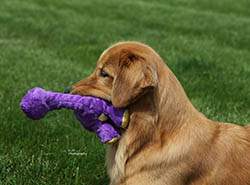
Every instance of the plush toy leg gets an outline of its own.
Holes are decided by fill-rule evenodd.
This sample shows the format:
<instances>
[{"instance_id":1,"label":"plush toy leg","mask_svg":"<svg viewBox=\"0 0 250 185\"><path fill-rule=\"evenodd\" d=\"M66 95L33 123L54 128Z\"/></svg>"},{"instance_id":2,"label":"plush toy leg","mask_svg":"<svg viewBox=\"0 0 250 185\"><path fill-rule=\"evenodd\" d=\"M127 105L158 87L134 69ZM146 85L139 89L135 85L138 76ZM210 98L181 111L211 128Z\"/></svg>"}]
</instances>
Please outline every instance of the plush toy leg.
<instances>
[{"instance_id":1,"label":"plush toy leg","mask_svg":"<svg viewBox=\"0 0 250 185\"><path fill-rule=\"evenodd\" d=\"M104 119L103 120L93 119L88 119L88 117L78 112L74 111L76 117L81 123L83 127L87 130L91 132L95 132L99 138L100 138L103 143L110 143L115 142L119 137L120 139L120 135L116 128L115 128L111 125L109 123L105 123L106 117L104 116L100 116ZM91 116L90 116L91 118L93 117Z\"/></svg>"},{"instance_id":2,"label":"plush toy leg","mask_svg":"<svg viewBox=\"0 0 250 185\"><path fill-rule=\"evenodd\" d=\"M116 142L120 137L120 135L116 129L111 125L107 123L102 123L97 130L96 135L100 138L103 143L107 143L110 144Z\"/></svg>"}]
</instances>

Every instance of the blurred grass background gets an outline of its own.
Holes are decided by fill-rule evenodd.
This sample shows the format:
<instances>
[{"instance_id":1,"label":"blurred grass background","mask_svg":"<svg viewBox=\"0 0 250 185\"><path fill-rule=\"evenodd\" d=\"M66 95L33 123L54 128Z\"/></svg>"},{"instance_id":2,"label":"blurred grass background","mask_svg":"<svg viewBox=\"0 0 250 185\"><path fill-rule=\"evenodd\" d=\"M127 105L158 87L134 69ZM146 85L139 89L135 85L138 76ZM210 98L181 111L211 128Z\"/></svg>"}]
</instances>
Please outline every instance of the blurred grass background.
<instances>
[{"instance_id":1,"label":"blurred grass background","mask_svg":"<svg viewBox=\"0 0 250 185\"><path fill-rule=\"evenodd\" d=\"M19 108L20 101L29 89L39 86L48 90L62 92L67 87L91 74L102 51L116 41L136 40L149 45L155 49L178 77L191 100L198 109L211 119L218 121L225 121L245 125L249 123L250 117L250 0L235 1L231 0L188 0L159 0L155 1L145 0L111 0L107 1L97 0L22 0L1 0L0 11L0 175L0 184L47 184L70 184L99 185L108 184L109 181L104 164L105 148L95 135L84 130L75 118L71 111L62 110L49 113L45 119L38 121L33 121L26 118Z\"/></svg>"}]
</instances>

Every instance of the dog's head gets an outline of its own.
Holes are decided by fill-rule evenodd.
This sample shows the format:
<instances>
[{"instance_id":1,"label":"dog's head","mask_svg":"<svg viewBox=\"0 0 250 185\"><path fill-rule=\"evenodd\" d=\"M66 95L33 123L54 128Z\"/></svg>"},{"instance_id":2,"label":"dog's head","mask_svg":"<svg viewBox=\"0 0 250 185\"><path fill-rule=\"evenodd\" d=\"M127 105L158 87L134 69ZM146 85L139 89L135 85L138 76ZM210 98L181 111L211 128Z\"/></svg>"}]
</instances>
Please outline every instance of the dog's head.
<instances>
[{"instance_id":1,"label":"dog's head","mask_svg":"<svg viewBox=\"0 0 250 185\"><path fill-rule=\"evenodd\" d=\"M137 101L141 97L147 93L150 89L154 89L158 82L158 80L155 63L153 62L158 56L154 50L145 45L135 42L121 42L112 46L103 52L98 61L97 66L93 74L89 77L77 83L72 87L71 94L76 94L93 96L101 98L112 102L113 105L117 108L125 107Z\"/></svg>"}]
</instances>

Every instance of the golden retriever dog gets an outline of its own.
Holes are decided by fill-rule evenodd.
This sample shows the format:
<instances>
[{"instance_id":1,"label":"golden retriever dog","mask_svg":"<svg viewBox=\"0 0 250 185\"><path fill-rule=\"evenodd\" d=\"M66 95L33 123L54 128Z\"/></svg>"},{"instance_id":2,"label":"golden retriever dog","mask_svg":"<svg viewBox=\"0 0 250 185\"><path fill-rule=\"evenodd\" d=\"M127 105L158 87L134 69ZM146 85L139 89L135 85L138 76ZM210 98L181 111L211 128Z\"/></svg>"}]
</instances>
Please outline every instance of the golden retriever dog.
<instances>
[{"instance_id":1,"label":"golden retriever dog","mask_svg":"<svg viewBox=\"0 0 250 185\"><path fill-rule=\"evenodd\" d=\"M118 108L127 107L130 114L130 123L118 142L114 144L108 145L106 160L111 185L250 185L250 128L228 123L217 123L207 118L192 105L179 81L156 52L148 46L137 42L120 42L107 49L101 54L94 73L88 78L77 83L72 87L71 94L88 95L98 97L112 102L113 105Z\"/></svg>"}]
</instances>

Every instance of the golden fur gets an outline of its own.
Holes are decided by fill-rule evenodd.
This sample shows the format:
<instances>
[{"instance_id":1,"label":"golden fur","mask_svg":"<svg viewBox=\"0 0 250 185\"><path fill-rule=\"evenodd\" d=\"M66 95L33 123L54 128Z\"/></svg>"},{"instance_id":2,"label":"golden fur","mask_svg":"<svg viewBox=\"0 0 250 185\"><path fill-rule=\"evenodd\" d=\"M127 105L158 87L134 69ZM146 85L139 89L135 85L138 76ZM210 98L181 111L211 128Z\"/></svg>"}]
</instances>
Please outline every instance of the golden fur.
<instances>
[{"instance_id":1,"label":"golden fur","mask_svg":"<svg viewBox=\"0 0 250 185\"><path fill-rule=\"evenodd\" d=\"M106 157L106 162L110 178L111 185L230 185L250 185L250 128L227 123L220 124L210 120L196 110L186 95L180 83L158 54L151 48L143 44L136 42L121 42L112 46L103 52L99 59L96 69L92 75L88 78L79 82L73 86L72 94L90 95L102 98L112 102L115 107L128 107L130 114L130 124L116 144L109 145Z\"/></svg>"}]
</instances>

